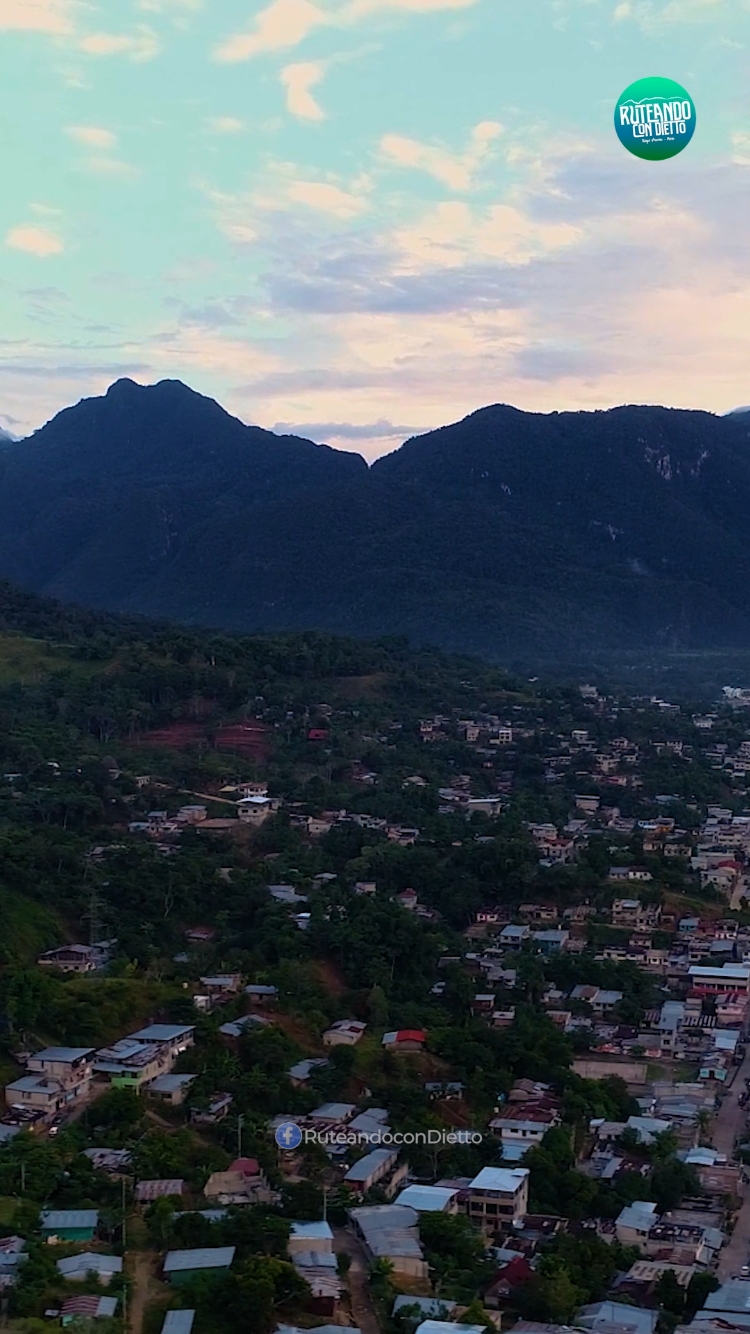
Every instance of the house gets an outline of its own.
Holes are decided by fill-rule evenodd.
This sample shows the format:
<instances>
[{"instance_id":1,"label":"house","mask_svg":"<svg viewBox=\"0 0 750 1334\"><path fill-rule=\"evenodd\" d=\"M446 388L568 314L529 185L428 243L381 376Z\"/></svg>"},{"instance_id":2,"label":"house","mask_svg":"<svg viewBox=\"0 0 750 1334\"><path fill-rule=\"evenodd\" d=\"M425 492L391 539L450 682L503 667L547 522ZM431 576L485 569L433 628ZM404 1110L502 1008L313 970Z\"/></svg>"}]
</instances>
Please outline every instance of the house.
<instances>
[{"instance_id":1,"label":"house","mask_svg":"<svg viewBox=\"0 0 750 1334\"><path fill-rule=\"evenodd\" d=\"M26 1240L16 1235L0 1238L0 1295L6 1293L8 1288L13 1287L17 1279L20 1266L27 1261Z\"/></svg>"},{"instance_id":2,"label":"house","mask_svg":"<svg viewBox=\"0 0 750 1334\"><path fill-rule=\"evenodd\" d=\"M163 1273L165 1280L175 1286L187 1283L202 1275L214 1276L229 1273L236 1251L234 1246L213 1248L202 1248L190 1250L178 1250L168 1252L164 1260Z\"/></svg>"},{"instance_id":3,"label":"house","mask_svg":"<svg viewBox=\"0 0 750 1334\"><path fill-rule=\"evenodd\" d=\"M498 938L501 944L509 948L519 948L524 942L530 938L531 934L530 928L526 925L507 924L501 931Z\"/></svg>"},{"instance_id":4,"label":"house","mask_svg":"<svg viewBox=\"0 0 750 1334\"><path fill-rule=\"evenodd\" d=\"M334 1046L341 1045L352 1046L359 1042L367 1027L366 1023L352 1019L342 1019L334 1022L323 1034L323 1043L327 1046Z\"/></svg>"},{"instance_id":5,"label":"house","mask_svg":"<svg viewBox=\"0 0 750 1334\"><path fill-rule=\"evenodd\" d=\"M692 965L687 972L691 987L698 995L715 995L733 993L750 998L750 965L725 962L720 965Z\"/></svg>"},{"instance_id":6,"label":"house","mask_svg":"<svg viewBox=\"0 0 750 1334\"><path fill-rule=\"evenodd\" d=\"M278 998L278 988L274 986L265 984L251 983L244 988L244 993L249 997L251 1005L264 1006L269 1005Z\"/></svg>"},{"instance_id":7,"label":"house","mask_svg":"<svg viewBox=\"0 0 750 1334\"><path fill-rule=\"evenodd\" d=\"M485 1167L467 1186L468 1213L470 1218L486 1231L494 1232L504 1225L509 1225L525 1216L528 1208L529 1172L526 1168Z\"/></svg>"},{"instance_id":8,"label":"house","mask_svg":"<svg viewBox=\"0 0 750 1334\"><path fill-rule=\"evenodd\" d=\"M299 1254L313 1251L317 1253L333 1253L333 1233L329 1224L325 1221L314 1221L312 1222L292 1222L288 1246L289 1255Z\"/></svg>"},{"instance_id":9,"label":"house","mask_svg":"<svg viewBox=\"0 0 750 1334\"><path fill-rule=\"evenodd\" d=\"M553 953L559 950L564 950L568 942L570 933L564 929L549 929L532 932L532 939L540 951L545 954Z\"/></svg>"},{"instance_id":10,"label":"house","mask_svg":"<svg viewBox=\"0 0 750 1334\"><path fill-rule=\"evenodd\" d=\"M201 985L208 997L210 1007L225 1003L237 996L242 988L242 974L227 974L225 975L202 976L199 980Z\"/></svg>"},{"instance_id":11,"label":"house","mask_svg":"<svg viewBox=\"0 0 750 1334\"><path fill-rule=\"evenodd\" d=\"M226 1171L212 1173L202 1190L206 1198L217 1201L221 1206L271 1203L272 1193L267 1179L256 1159L248 1158L237 1158Z\"/></svg>"},{"instance_id":12,"label":"house","mask_svg":"<svg viewBox=\"0 0 750 1334\"><path fill-rule=\"evenodd\" d=\"M376 1184L386 1182L385 1191L386 1195L392 1195L408 1174L408 1165L404 1163L397 1165L399 1148L379 1148L372 1150L350 1167L343 1178L343 1183L357 1194L364 1195Z\"/></svg>"},{"instance_id":13,"label":"house","mask_svg":"<svg viewBox=\"0 0 750 1334\"><path fill-rule=\"evenodd\" d=\"M659 1316L658 1309L648 1309L611 1301L600 1301L584 1307L577 1315L576 1323L579 1328L597 1334L654 1334Z\"/></svg>"},{"instance_id":14,"label":"house","mask_svg":"<svg viewBox=\"0 0 750 1334\"><path fill-rule=\"evenodd\" d=\"M427 1319L417 1326L415 1334L456 1334L457 1326L451 1322L431 1319ZM485 1327L468 1324L462 1324L458 1326L461 1334L485 1334Z\"/></svg>"},{"instance_id":15,"label":"house","mask_svg":"<svg viewBox=\"0 0 750 1334\"><path fill-rule=\"evenodd\" d=\"M98 960L93 946L81 944L71 944L62 946L45 952L37 957L37 965L44 967L53 967L65 972L80 973L85 973L95 970L98 965Z\"/></svg>"},{"instance_id":16,"label":"house","mask_svg":"<svg viewBox=\"0 0 750 1334\"><path fill-rule=\"evenodd\" d=\"M148 1085L146 1091L147 1095L171 1106L178 1106L183 1103L189 1091L190 1087L197 1077L193 1074L176 1074L170 1073L159 1076Z\"/></svg>"},{"instance_id":17,"label":"house","mask_svg":"<svg viewBox=\"0 0 750 1334\"><path fill-rule=\"evenodd\" d=\"M49 1080L58 1082L64 1092L64 1103L73 1102L83 1097L89 1090L93 1076L92 1063L94 1052L92 1048L50 1047L29 1057L26 1062L26 1070L31 1075L39 1075Z\"/></svg>"},{"instance_id":18,"label":"house","mask_svg":"<svg viewBox=\"0 0 750 1334\"><path fill-rule=\"evenodd\" d=\"M381 1044L388 1050L399 1054L404 1053L417 1052L422 1050L426 1041L426 1033L421 1030L401 1030L385 1033Z\"/></svg>"},{"instance_id":19,"label":"house","mask_svg":"<svg viewBox=\"0 0 750 1334\"><path fill-rule=\"evenodd\" d=\"M127 1171L132 1162L132 1156L129 1150L121 1149L95 1148L83 1150L83 1154L90 1160L95 1170L102 1171L113 1178Z\"/></svg>"},{"instance_id":20,"label":"house","mask_svg":"<svg viewBox=\"0 0 750 1334\"><path fill-rule=\"evenodd\" d=\"M491 1121L490 1128L493 1134L502 1140L504 1150L507 1145L520 1144L526 1149L540 1143L549 1129L559 1125L560 1119L556 1109L522 1104L518 1106L510 1105L504 1108L500 1114Z\"/></svg>"},{"instance_id":21,"label":"house","mask_svg":"<svg viewBox=\"0 0 750 1334\"><path fill-rule=\"evenodd\" d=\"M254 828L259 827L278 809L279 803L277 799L270 798L266 795L251 795L241 799L237 804L238 817L241 822Z\"/></svg>"},{"instance_id":22,"label":"house","mask_svg":"<svg viewBox=\"0 0 750 1334\"><path fill-rule=\"evenodd\" d=\"M92 1241L96 1235L99 1219L98 1210L43 1210L40 1215L40 1231L45 1240L55 1239L60 1242Z\"/></svg>"},{"instance_id":23,"label":"house","mask_svg":"<svg viewBox=\"0 0 750 1334\"><path fill-rule=\"evenodd\" d=\"M152 1024L112 1045L97 1052L94 1061L94 1071L108 1076L113 1086L139 1088L145 1084L149 1084L160 1075L170 1071L178 1056L194 1044L194 1025Z\"/></svg>"},{"instance_id":24,"label":"house","mask_svg":"<svg viewBox=\"0 0 750 1334\"><path fill-rule=\"evenodd\" d=\"M202 1108L192 1108L190 1114L190 1120L192 1124L197 1125L210 1126L218 1124L226 1118L233 1103L233 1096L228 1093L220 1093L210 1098L207 1106Z\"/></svg>"},{"instance_id":25,"label":"house","mask_svg":"<svg viewBox=\"0 0 750 1334\"><path fill-rule=\"evenodd\" d=\"M174 1309L166 1311L160 1334L191 1334L196 1312L188 1309Z\"/></svg>"},{"instance_id":26,"label":"house","mask_svg":"<svg viewBox=\"0 0 750 1334\"><path fill-rule=\"evenodd\" d=\"M401 1278L428 1280L429 1271L421 1246L418 1229L418 1215L413 1209L394 1205L382 1205L350 1209L348 1215L370 1261L382 1258L390 1261L395 1275Z\"/></svg>"},{"instance_id":27,"label":"house","mask_svg":"<svg viewBox=\"0 0 750 1334\"><path fill-rule=\"evenodd\" d=\"M185 1188L185 1182L181 1179L154 1179L139 1182L135 1188L135 1196L136 1202L141 1204L150 1203L161 1198L178 1198L183 1195Z\"/></svg>"},{"instance_id":28,"label":"house","mask_svg":"<svg viewBox=\"0 0 750 1334\"><path fill-rule=\"evenodd\" d=\"M115 1315L118 1304L118 1297L91 1295L81 1295L68 1298L64 1300L60 1309L61 1323L63 1328L75 1321L77 1322L100 1318L107 1318L112 1319Z\"/></svg>"},{"instance_id":29,"label":"house","mask_svg":"<svg viewBox=\"0 0 750 1334\"><path fill-rule=\"evenodd\" d=\"M647 1241L650 1230L658 1220L655 1201L637 1201L632 1204L623 1208L615 1221L615 1232L617 1240L623 1245L641 1247Z\"/></svg>"},{"instance_id":30,"label":"house","mask_svg":"<svg viewBox=\"0 0 750 1334\"><path fill-rule=\"evenodd\" d=\"M459 1193L455 1188L413 1184L404 1188L394 1201L395 1205L412 1208L418 1213L427 1212L438 1212L450 1214L457 1214Z\"/></svg>"},{"instance_id":31,"label":"house","mask_svg":"<svg viewBox=\"0 0 750 1334\"><path fill-rule=\"evenodd\" d=\"M303 1087L308 1083L311 1075L316 1068L320 1068L330 1064L326 1058L307 1058L298 1062L288 1070L288 1077L293 1086L298 1087Z\"/></svg>"},{"instance_id":32,"label":"house","mask_svg":"<svg viewBox=\"0 0 750 1334\"><path fill-rule=\"evenodd\" d=\"M509 1300L518 1289L528 1283L534 1275L534 1271L525 1255L518 1253L512 1259L505 1261L484 1293L483 1298L485 1306L496 1309L501 1303Z\"/></svg>"},{"instance_id":33,"label":"house","mask_svg":"<svg viewBox=\"0 0 750 1334\"><path fill-rule=\"evenodd\" d=\"M292 1257L292 1262L296 1271L305 1282L310 1291L305 1304L314 1314L331 1318L335 1316L344 1285L338 1273L337 1258L332 1251L309 1251L295 1253Z\"/></svg>"},{"instance_id":34,"label":"house","mask_svg":"<svg viewBox=\"0 0 750 1334\"><path fill-rule=\"evenodd\" d=\"M98 1282L105 1286L109 1285L113 1277L122 1273L123 1269L123 1259L118 1256L86 1251L57 1261L57 1268L62 1278L68 1281L84 1281L91 1275L95 1275Z\"/></svg>"},{"instance_id":35,"label":"house","mask_svg":"<svg viewBox=\"0 0 750 1334\"><path fill-rule=\"evenodd\" d=\"M658 906L642 904L639 899L615 899L612 906L612 924L617 927L623 927L642 930L657 927L661 913ZM636 875L636 868L628 867L612 867L609 872L609 880L652 878L650 872L644 872L640 875Z\"/></svg>"}]
</instances>

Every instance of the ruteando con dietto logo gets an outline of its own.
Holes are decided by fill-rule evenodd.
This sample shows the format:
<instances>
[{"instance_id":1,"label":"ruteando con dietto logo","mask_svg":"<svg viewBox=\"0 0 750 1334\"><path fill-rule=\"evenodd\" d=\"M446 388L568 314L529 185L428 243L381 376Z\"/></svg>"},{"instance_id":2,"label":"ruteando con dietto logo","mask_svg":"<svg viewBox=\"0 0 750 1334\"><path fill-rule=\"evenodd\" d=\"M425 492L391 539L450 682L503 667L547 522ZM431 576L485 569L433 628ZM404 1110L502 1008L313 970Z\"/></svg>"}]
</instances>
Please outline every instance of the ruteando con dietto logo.
<instances>
[{"instance_id":1,"label":"ruteando con dietto logo","mask_svg":"<svg viewBox=\"0 0 750 1334\"><path fill-rule=\"evenodd\" d=\"M695 130L696 120L695 106L689 94L680 84L668 79L654 77L638 80L627 87L618 100L615 110L615 128L620 141L629 152L645 160L660 161L676 156L689 144Z\"/></svg>"}]
</instances>

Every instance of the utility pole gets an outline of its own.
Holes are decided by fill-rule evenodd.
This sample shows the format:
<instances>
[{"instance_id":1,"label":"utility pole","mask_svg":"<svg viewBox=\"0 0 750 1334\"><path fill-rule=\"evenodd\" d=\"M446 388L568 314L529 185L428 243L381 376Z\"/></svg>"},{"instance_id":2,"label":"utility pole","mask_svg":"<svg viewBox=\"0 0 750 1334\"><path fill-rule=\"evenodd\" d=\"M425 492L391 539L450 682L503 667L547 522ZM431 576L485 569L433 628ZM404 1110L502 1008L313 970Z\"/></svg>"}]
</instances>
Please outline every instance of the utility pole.
<instances>
[{"instance_id":1,"label":"utility pole","mask_svg":"<svg viewBox=\"0 0 750 1334\"><path fill-rule=\"evenodd\" d=\"M238 1158L242 1158L242 1131L245 1119L244 1114L239 1114L237 1121L237 1154Z\"/></svg>"},{"instance_id":2,"label":"utility pole","mask_svg":"<svg viewBox=\"0 0 750 1334\"><path fill-rule=\"evenodd\" d=\"M327 1185L323 1187L323 1222L327 1222L327 1207L328 1195L329 1189Z\"/></svg>"},{"instance_id":3,"label":"utility pole","mask_svg":"<svg viewBox=\"0 0 750 1334\"><path fill-rule=\"evenodd\" d=\"M22 1162L20 1166L21 1188L21 1194L25 1193L26 1173L26 1167L25 1162Z\"/></svg>"}]
</instances>

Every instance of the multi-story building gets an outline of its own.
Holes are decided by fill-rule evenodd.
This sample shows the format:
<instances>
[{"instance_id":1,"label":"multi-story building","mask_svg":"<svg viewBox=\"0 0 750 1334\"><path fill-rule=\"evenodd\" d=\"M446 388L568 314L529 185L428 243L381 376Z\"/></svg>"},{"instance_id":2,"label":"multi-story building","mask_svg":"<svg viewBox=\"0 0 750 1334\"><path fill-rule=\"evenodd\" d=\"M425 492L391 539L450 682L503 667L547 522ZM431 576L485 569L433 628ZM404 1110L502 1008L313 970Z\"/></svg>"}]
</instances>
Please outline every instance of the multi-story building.
<instances>
[{"instance_id":1,"label":"multi-story building","mask_svg":"<svg viewBox=\"0 0 750 1334\"><path fill-rule=\"evenodd\" d=\"M467 1189L467 1205L469 1217L481 1226L485 1232L492 1233L525 1217L528 1209L529 1169L523 1168L484 1167L470 1183Z\"/></svg>"}]
</instances>

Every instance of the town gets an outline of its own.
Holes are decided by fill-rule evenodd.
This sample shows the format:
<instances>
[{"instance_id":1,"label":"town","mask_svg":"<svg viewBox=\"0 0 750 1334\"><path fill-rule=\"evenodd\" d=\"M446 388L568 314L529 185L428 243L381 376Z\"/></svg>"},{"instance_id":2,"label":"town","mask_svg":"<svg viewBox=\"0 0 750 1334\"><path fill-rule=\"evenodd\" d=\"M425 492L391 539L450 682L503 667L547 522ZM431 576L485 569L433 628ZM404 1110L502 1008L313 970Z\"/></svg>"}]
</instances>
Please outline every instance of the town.
<instances>
[{"instance_id":1,"label":"town","mask_svg":"<svg viewBox=\"0 0 750 1334\"><path fill-rule=\"evenodd\" d=\"M452 1329L548 1334L570 1328L604 1334L711 1334L747 1328L750 1305L750 805L750 695L735 686L697 705L588 685L543 686L432 659L407 692L337 668L324 705L304 681L257 674L252 708L215 704L213 722L198 721L194 687L179 718L159 712L135 729L125 691L71 738L77 694L68 682L67 735L38 720L39 694L21 700L24 728L6 726L0 808L6 941L0 976L4 1110L0 1116L0 1273L4 1318L19 1332L94 1320L137 1334L218 1334L242 1324L259 1334L317 1329L324 1334L449 1334Z\"/></svg>"}]
</instances>

